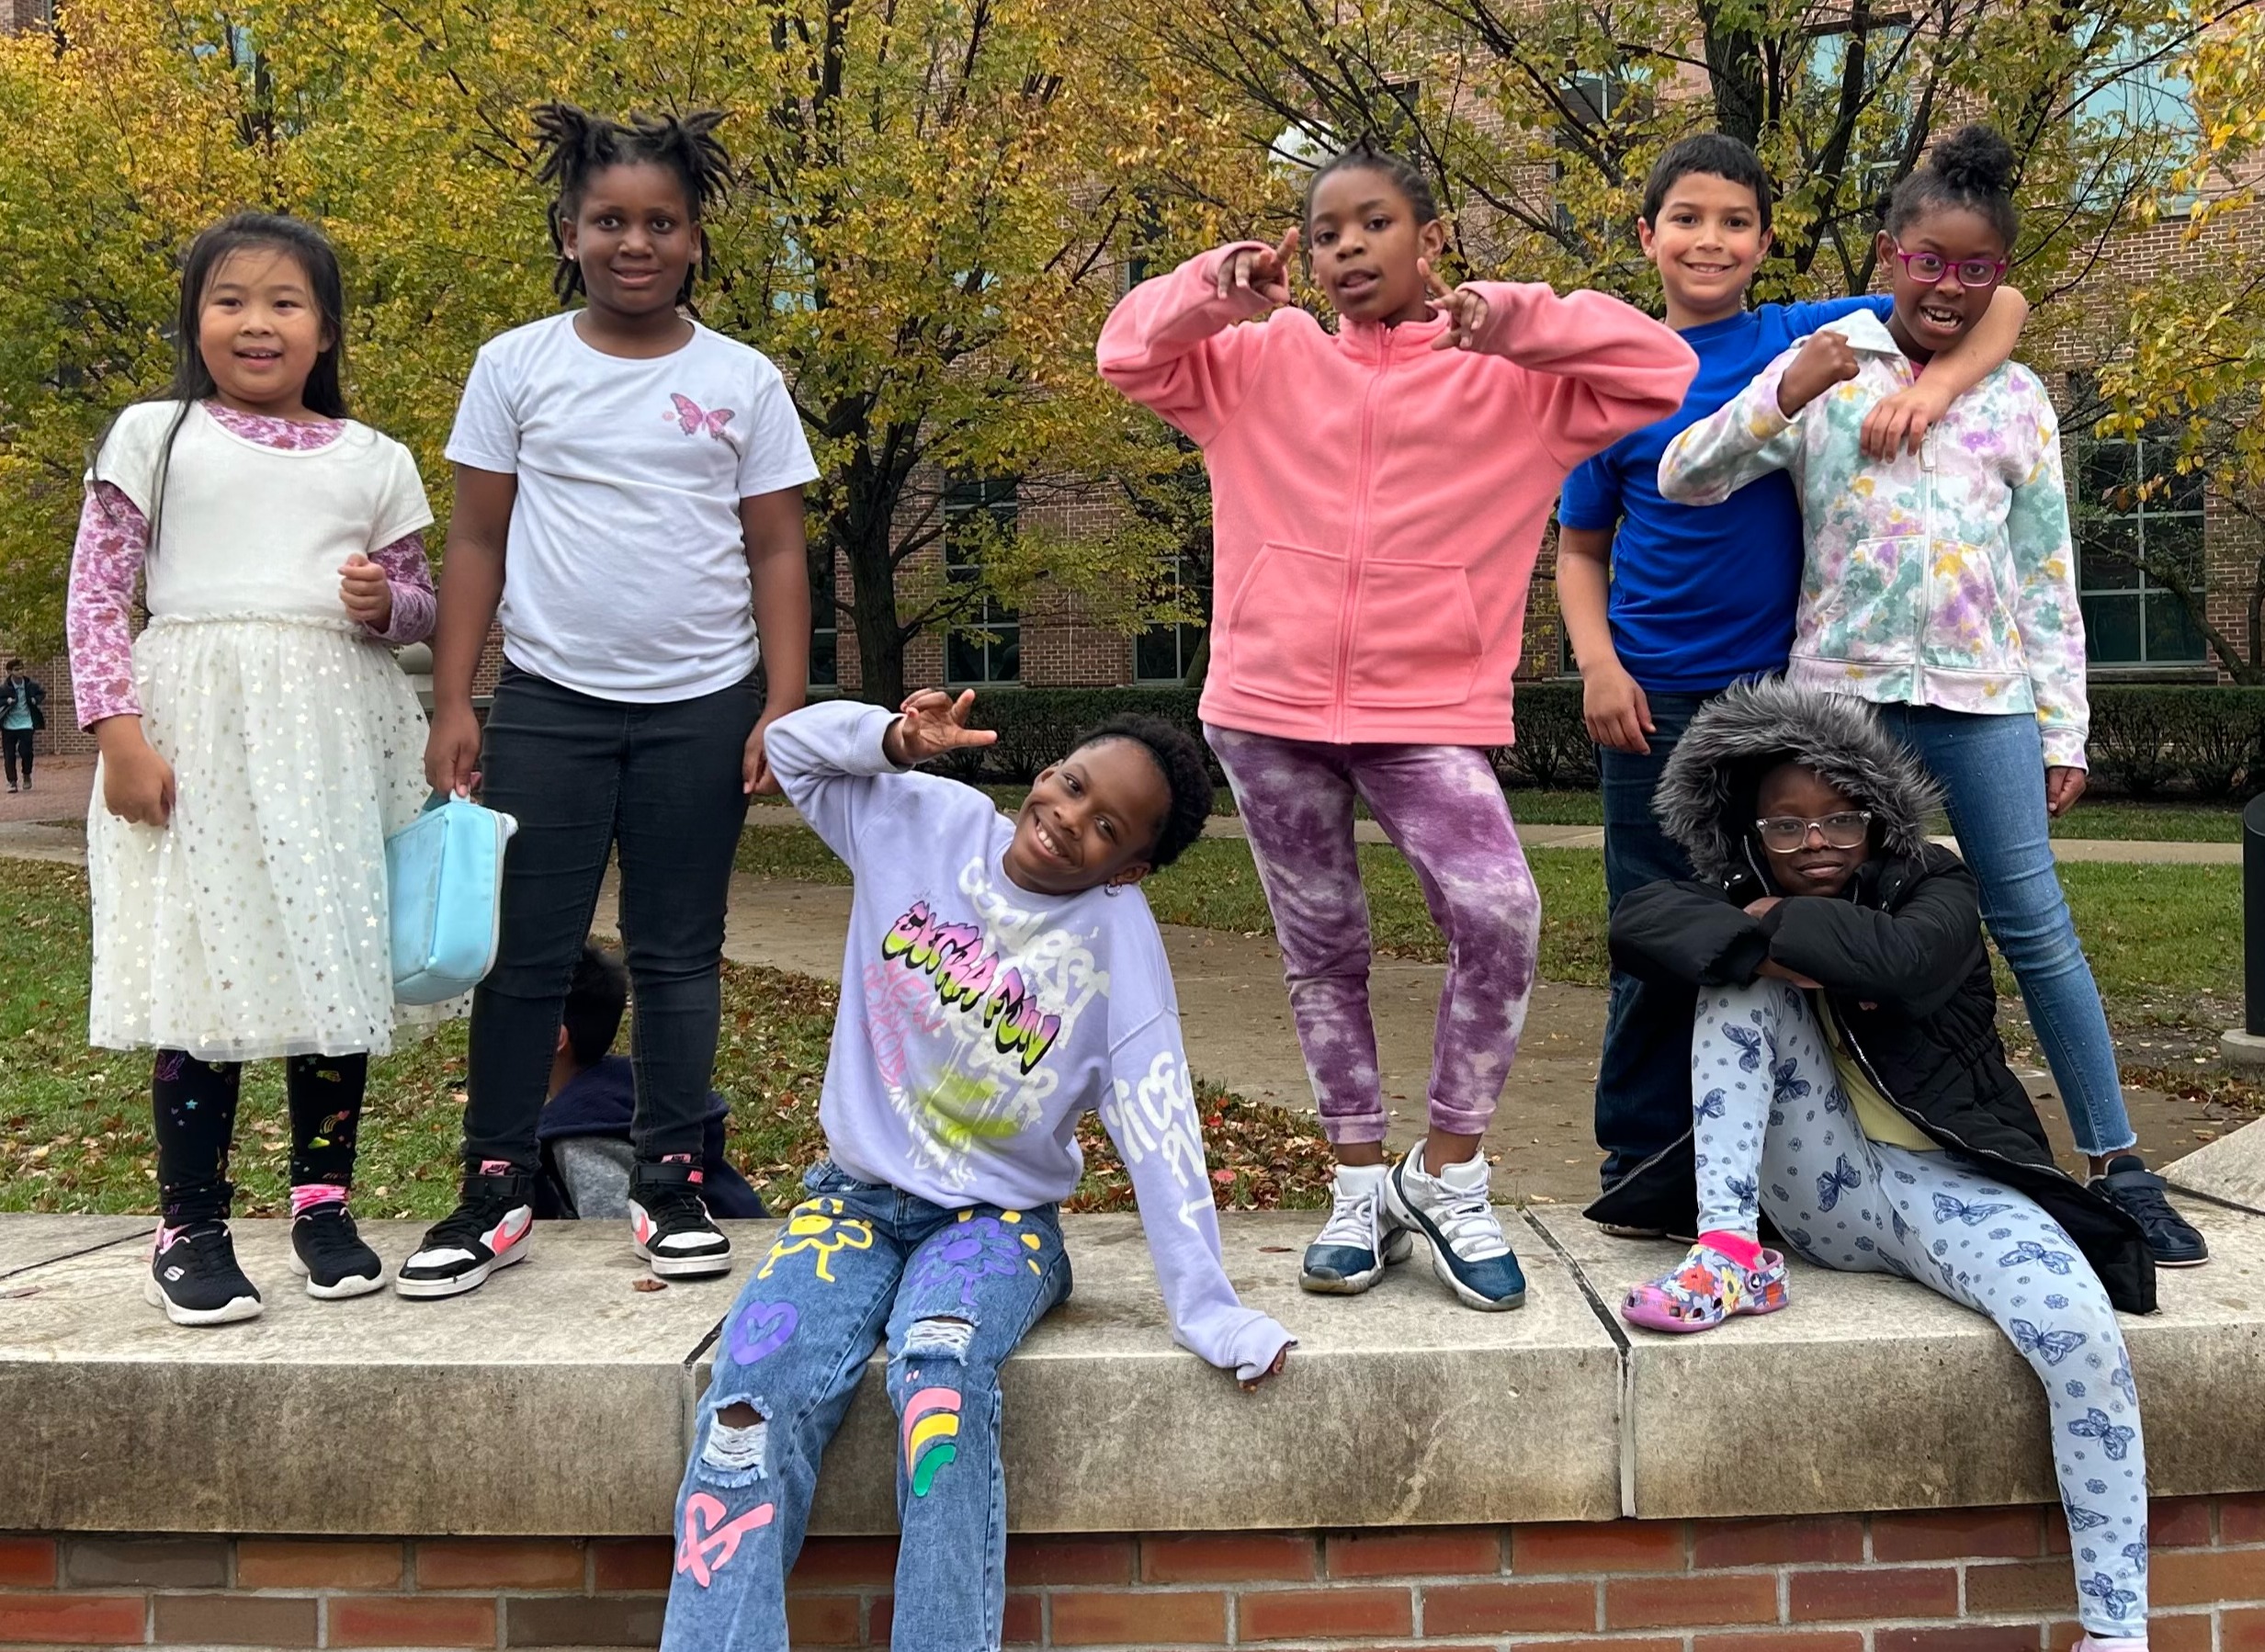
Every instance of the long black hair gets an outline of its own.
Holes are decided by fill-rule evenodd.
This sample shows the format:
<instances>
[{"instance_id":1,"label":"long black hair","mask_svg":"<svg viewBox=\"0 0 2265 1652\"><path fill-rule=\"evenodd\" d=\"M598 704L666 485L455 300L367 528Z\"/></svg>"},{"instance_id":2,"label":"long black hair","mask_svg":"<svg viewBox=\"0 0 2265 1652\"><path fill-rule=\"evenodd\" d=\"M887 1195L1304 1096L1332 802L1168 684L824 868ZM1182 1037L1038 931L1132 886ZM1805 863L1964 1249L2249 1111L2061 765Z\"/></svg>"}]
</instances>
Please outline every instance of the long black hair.
<instances>
[{"instance_id":1,"label":"long black hair","mask_svg":"<svg viewBox=\"0 0 2265 1652\"><path fill-rule=\"evenodd\" d=\"M542 157L537 180L557 188L549 214L549 228L557 260L553 288L562 303L584 290L580 266L565 253L564 226L577 215L591 178L607 167L626 164L651 164L674 172L684 190L691 221L698 225L728 189L732 164L728 151L712 133L724 118L720 111L703 110L682 116L632 115L627 123L592 114L572 104L553 102L537 107L532 112ZM703 235L698 260L687 271L676 302L689 305L696 277L708 269L712 254Z\"/></svg>"},{"instance_id":2,"label":"long black hair","mask_svg":"<svg viewBox=\"0 0 2265 1652\"><path fill-rule=\"evenodd\" d=\"M343 277L334 248L318 228L303 220L285 214L243 210L207 228L193 240L183 257L174 334L175 364L171 382L151 401L178 402L162 446L152 493L145 556L156 553L171 458L177 436L194 405L217 395L218 386L201 351L201 316L207 293L218 271L238 252L264 249L289 256L300 266L328 342L317 356L300 396L306 407L326 418L342 420L350 416L344 390L345 305ZM96 441L88 467L91 473L117 423L115 415Z\"/></svg>"}]
</instances>

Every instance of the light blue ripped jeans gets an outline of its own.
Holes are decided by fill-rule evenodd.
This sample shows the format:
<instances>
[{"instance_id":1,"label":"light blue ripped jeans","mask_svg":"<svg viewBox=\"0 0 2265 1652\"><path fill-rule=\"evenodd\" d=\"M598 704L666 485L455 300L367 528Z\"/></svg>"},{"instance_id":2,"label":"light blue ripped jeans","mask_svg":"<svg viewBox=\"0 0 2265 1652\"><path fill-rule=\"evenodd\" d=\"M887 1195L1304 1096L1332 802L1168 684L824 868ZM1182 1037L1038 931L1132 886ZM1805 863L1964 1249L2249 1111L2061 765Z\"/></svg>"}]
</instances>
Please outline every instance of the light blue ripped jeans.
<instances>
[{"instance_id":1,"label":"light blue ripped jeans","mask_svg":"<svg viewBox=\"0 0 2265 1652\"><path fill-rule=\"evenodd\" d=\"M889 1394L899 1417L896 1489L901 1532L891 1644L896 1652L996 1652L1002 1635L1006 1510L1000 1455L998 1366L1047 1312L1070 1294L1070 1275L1055 1208L950 1210L894 1188L856 1182L828 1160L805 1175L807 1192L725 1320L675 1512L676 1557L663 1636L663 1652L787 1652L785 1584L803 1542L820 1461L877 1346L887 1341Z\"/></svg>"},{"instance_id":2,"label":"light blue ripped jeans","mask_svg":"<svg viewBox=\"0 0 2265 1652\"><path fill-rule=\"evenodd\" d=\"M1948 1155L1874 1143L1860 1128L1805 994L1782 982L1760 979L1746 987L1702 989L1692 1037L1695 1158L1702 1231L1725 1230L1752 1238L1761 1210L1797 1253L1823 1268L1897 1273L1991 1318L2015 1343L2044 1386L2058 1483L2070 1528L2081 1622L2093 1636L2144 1638L2147 1612L2147 1512L2145 1450L2135 1383L2121 1330L2103 1286L2073 1242L2033 1200Z\"/></svg>"}]
</instances>

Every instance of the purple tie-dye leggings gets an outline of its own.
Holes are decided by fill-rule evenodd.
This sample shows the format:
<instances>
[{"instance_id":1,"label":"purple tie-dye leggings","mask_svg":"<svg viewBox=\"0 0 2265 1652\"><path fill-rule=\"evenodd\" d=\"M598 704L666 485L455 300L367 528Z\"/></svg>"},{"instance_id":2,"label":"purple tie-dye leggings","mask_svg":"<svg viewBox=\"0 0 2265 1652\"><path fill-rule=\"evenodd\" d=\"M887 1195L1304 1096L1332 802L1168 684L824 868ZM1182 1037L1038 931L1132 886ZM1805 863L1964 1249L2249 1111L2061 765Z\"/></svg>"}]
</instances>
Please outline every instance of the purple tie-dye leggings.
<instances>
[{"instance_id":1,"label":"purple tie-dye leggings","mask_svg":"<svg viewBox=\"0 0 2265 1652\"><path fill-rule=\"evenodd\" d=\"M1297 741L1206 725L1205 734L1229 776L1275 924L1297 1029L1325 1133L1335 1145L1382 1141L1387 1126L1368 991L1371 945L1367 904L1358 868L1353 826L1357 795L1416 872L1431 913L1447 940L1448 965L1436 1025L1428 1112L1432 1129L1474 1135L1486 1129L1513 1062L1535 969L1540 903L1499 782L1483 751L1469 747L1410 744L1334 744Z\"/></svg>"}]
</instances>

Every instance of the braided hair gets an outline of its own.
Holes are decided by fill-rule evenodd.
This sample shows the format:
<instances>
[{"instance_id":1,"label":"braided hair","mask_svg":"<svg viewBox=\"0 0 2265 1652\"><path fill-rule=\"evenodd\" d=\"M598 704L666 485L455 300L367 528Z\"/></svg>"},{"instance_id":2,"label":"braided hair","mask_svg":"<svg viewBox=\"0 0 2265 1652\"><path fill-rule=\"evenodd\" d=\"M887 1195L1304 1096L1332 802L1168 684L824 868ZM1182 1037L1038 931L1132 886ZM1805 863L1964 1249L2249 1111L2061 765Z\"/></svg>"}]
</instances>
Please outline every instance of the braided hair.
<instances>
[{"instance_id":1,"label":"braided hair","mask_svg":"<svg viewBox=\"0 0 2265 1652\"><path fill-rule=\"evenodd\" d=\"M1183 728L1156 717L1122 713L1079 736L1071 753L1111 741L1127 741L1144 749L1167 783L1171 804L1155 844L1147 856L1153 870L1168 867L1205 830L1216 792L1203 748Z\"/></svg>"},{"instance_id":2,"label":"braided hair","mask_svg":"<svg viewBox=\"0 0 2265 1652\"><path fill-rule=\"evenodd\" d=\"M553 287L562 303L584 290L581 268L565 252L564 229L579 211L591 181L599 173L617 164L653 164L674 171L684 190L690 220L696 224L720 201L729 185L732 165L729 153L713 133L725 116L715 109L683 115L632 115L626 124L560 101L538 106L531 112L542 156L537 181L556 187L548 222L557 261ZM675 301L689 304L696 277L708 269L712 255L704 236L698 259L688 271Z\"/></svg>"},{"instance_id":3,"label":"braided hair","mask_svg":"<svg viewBox=\"0 0 2265 1652\"><path fill-rule=\"evenodd\" d=\"M1418 226L1436 221L1441 217L1428 175L1418 164L1395 151L1375 147L1367 137L1360 138L1315 169L1308 179L1302 217L1310 224L1314 197L1324 180L1336 172L1353 170L1372 171L1380 175L1408 199Z\"/></svg>"}]
</instances>

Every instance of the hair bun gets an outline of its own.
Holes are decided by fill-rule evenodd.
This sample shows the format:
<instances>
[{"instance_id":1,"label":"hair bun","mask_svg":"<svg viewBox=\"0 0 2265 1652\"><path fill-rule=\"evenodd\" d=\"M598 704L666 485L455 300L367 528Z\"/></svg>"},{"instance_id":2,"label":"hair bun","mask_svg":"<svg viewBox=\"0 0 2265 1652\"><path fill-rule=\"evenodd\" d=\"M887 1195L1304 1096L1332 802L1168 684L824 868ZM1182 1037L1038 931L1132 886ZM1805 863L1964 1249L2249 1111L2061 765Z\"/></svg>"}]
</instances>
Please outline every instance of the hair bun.
<instances>
[{"instance_id":1,"label":"hair bun","mask_svg":"<svg viewBox=\"0 0 2265 1652\"><path fill-rule=\"evenodd\" d=\"M1981 122L1966 125L1935 144L1926 164L1952 189L1969 195L2005 196L2012 193L2019 164L2012 147L1994 128Z\"/></svg>"}]
</instances>

